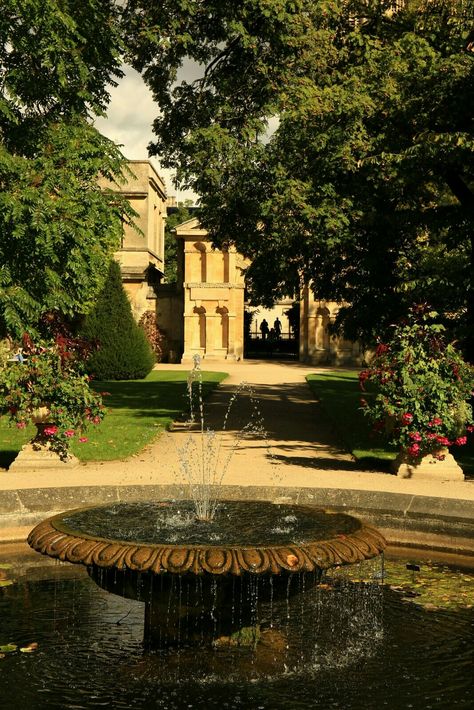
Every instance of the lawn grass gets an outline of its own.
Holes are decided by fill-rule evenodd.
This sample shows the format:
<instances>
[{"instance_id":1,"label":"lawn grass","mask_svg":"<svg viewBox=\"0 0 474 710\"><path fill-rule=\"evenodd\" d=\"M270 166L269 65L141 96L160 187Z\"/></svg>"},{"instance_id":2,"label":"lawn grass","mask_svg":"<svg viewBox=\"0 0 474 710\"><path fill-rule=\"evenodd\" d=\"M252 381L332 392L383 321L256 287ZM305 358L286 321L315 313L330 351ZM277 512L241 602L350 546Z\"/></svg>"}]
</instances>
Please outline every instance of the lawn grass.
<instances>
[{"instance_id":1,"label":"lawn grass","mask_svg":"<svg viewBox=\"0 0 474 710\"><path fill-rule=\"evenodd\" d=\"M71 448L72 452L82 461L102 461L126 458L139 452L173 421L189 410L187 395L187 372L154 370L143 380L93 382L93 386L97 391L111 393L103 399L109 411L103 422L96 427L91 427L87 433L88 442L83 444L75 440ZM0 419L0 466L5 468L9 466L22 446L34 436L36 430L32 424L22 431L8 425L6 416ZM224 372L204 372L202 373L203 383L203 392L204 398L228 375Z\"/></svg>"},{"instance_id":2,"label":"lawn grass","mask_svg":"<svg viewBox=\"0 0 474 710\"><path fill-rule=\"evenodd\" d=\"M368 421L363 415L360 408L360 398L361 394L358 383L358 370L342 370L328 371L307 376L307 381L322 405L338 434L340 439L344 446L357 460L363 466L376 466L384 470L388 469L390 460L394 459L396 455L396 449L384 444L382 440L372 434ZM468 445L463 447L454 447L451 452L468 478L474 477L474 438L470 437ZM370 399L370 393L364 393L365 399Z\"/></svg>"},{"instance_id":3,"label":"lawn grass","mask_svg":"<svg viewBox=\"0 0 474 710\"><path fill-rule=\"evenodd\" d=\"M346 450L352 453L361 465L381 468L386 470L396 455L396 450L383 444L382 440L373 436L368 422L364 417L360 408L360 391L358 381L358 371L341 369L336 371L327 371L306 376L308 383L323 407L339 436L341 442ZM366 399L370 395L365 394Z\"/></svg>"}]
</instances>

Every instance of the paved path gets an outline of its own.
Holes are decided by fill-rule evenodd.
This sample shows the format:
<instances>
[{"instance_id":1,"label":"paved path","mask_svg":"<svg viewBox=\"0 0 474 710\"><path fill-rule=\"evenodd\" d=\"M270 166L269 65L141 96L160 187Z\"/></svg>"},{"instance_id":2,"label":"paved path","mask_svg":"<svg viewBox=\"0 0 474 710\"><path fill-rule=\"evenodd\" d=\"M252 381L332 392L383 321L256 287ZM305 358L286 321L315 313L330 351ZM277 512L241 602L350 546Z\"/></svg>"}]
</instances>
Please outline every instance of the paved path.
<instances>
[{"instance_id":1,"label":"paved path","mask_svg":"<svg viewBox=\"0 0 474 710\"><path fill-rule=\"evenodd\" d=\"M366 491L382 491L467 500L474 500L474 482L442 482L403 480L383 472L370 472L358 470L350 455L341 450L337 443L337 437L305 382L305 375L317 369L294 363L247 361L242 363L205 364L208 369L229 371L230 377L220 387L206 407L210 414L209 423L219 429L229 400L237 385L244 381L251 384L267 431L267 439L250 435L242 440L229 465L223 483L229 485L251 486L352 489ZM179 466L177 450L188 440L189 432L175 431L165 433L141 453L125 461L81 465L75 469L56 471L0 472L0 490L108 485L130 486L152 484L170 484L186 480ZM220 438L221 461L233 444L236 429L231 418L229 432ZM241 404L236 407L244 423L248 420L248 408ZM159 365L163 369L188 369L181 365ZM195 463L198 458L194 455L190 458ZM200 447L199 436L195 446Z\"/></svg>"}]
</instances>

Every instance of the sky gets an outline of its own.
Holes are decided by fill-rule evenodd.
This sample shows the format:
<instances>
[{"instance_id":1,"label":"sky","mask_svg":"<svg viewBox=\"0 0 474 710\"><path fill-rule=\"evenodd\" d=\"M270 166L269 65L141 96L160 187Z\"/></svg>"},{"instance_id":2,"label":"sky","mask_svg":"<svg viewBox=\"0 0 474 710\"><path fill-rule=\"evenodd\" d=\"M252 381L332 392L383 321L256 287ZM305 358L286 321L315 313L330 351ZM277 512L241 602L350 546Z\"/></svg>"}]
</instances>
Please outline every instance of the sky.
<instances>
[{"instance_id":1,"label":"sky","mask_svg":"<svg viewBox=\"0 0 474 710\"><path fill-rule=\"evenodd\" d=\"M153 140L152 123L158 113L158 109L140 74L128 66L123 66L125 75L119 82L118 86L109 88L111 99L106 118L96 118L95 125L99 131L120 146L125 158L132 160L140 160L149 159L165 183L168 196L176 196L178 201L190 198L196 200L195 194L190 191L177 190L172 183L172 173L168 170L161 168L159 161L156 157L149 158L147 147L149 142Z\"/></svg>"}]
</instances>

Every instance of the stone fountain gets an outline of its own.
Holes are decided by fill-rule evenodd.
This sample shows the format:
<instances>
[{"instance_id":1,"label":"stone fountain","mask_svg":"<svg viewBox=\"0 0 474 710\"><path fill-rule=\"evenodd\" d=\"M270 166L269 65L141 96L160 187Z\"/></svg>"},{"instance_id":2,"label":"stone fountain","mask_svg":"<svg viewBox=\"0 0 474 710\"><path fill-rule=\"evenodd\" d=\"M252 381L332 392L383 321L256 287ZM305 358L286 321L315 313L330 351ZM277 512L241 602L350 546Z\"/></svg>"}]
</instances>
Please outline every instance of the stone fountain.
<instances>
[{"instance_id":1,"label":"stone fountain","mask_svg":"<svg viewBox=\"0 0 474 710\"><path fill-rule=\"evenodd\" d=\"M192 501L162 501L145 503L121 503L66 512L43 521L29 535L28 542L32 548L53 558L87 566L90 575L103 589L145 603L145 641L148 646L158 647L186 643L209 644L218 637L235 633L240 627L254 624L258 614L258 601L271 594L276 595L306 588L319 582L323 573L332 567L356 563L379 555L387 544L380 533L351 516L304 506L281 505L264 502L221 501L212 522L194 518ZM236 597L241 601L238 614L233 613ZM291 582L304 576L307 582L303 585Z\"/></svg>"},{"instance_id":2,"label":"stone fountain","mask_svg":"<svg viewBox=\"0 0 474 710\"><path fill-rule=\"evenodd\" d=\"M377 530L348 515L301 505L276 504L266 501L243 501L209 500L210 482L207 469L199 467L204 479L199 483L189 481L194 500L163 501L115 504L69 511L43 521L32 530L27 541L34 550L53 558L86 566L89 574L99 586L112 593L143 602L145 606L145 644L155 648L177 645L212 645L218 638L231 636L242 628L258 625L258 609L260 601L299 593L319 583L324 572L333 567L352 564L378 556L387 543ZM205 505L196 505L196 493L203 491ZM190 382L195 381L199 363L196 363ZM205 433L201 416L201 437Z\"/></svg>"}]
</instances>

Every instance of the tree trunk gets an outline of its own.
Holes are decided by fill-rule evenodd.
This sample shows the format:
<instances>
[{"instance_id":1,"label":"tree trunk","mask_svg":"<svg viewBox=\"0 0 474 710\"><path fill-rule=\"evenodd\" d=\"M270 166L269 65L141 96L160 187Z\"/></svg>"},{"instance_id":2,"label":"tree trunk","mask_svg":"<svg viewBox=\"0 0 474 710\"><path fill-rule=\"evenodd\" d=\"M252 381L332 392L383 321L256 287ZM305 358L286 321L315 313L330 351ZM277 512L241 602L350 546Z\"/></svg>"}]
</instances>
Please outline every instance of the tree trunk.
<instances>
[{"instance_id":1,"label":"tree trunk","mask_svg":"<svg viewBox=\"0 0 474 710\"><path fill-rule=\"evenodd\" d=\"M472 229L470 237L470 258L469 281L466 297L466 330L465 353L466 358L470 363L474 364L474 194L461 176L453 170L446 172L446 180L449 187L462 206L465 208L472 219Z\"/></svg>"}]
</instances>

